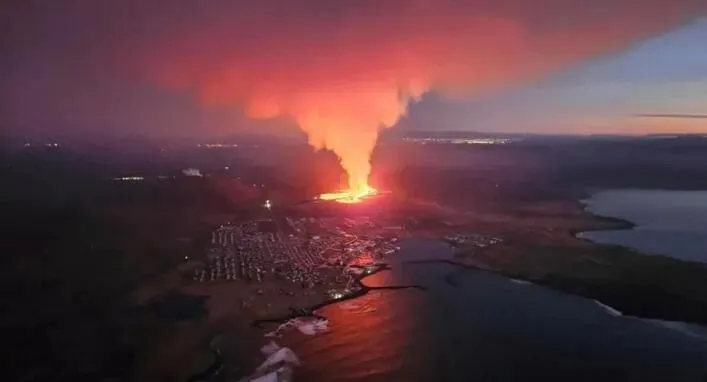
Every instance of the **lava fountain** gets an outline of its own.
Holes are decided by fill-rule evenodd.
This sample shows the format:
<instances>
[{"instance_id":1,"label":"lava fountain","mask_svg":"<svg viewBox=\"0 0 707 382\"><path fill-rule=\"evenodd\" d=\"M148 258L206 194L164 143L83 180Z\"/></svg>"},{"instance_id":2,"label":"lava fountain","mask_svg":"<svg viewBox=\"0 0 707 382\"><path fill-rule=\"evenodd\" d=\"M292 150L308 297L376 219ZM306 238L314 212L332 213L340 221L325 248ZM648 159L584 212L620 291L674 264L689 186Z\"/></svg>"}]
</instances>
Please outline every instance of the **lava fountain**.
<instances>
[{"instance_id":1,"label":"lava fountain","mask_svg":"<svg viewBox=\"0 0 707 382\"><path fill-rule=\"evenodd\" d=\"M338 202L342 203L351 204L358 203L369 197L375 196L378 193L376 189L365 184L361 188L355 189L350 189L338 192L330 193L325 193L318 196L318 199L323 200L329 200Z\"/></svg>"},{"instance_id":2,"label":"lava fountain","mask_svg":"<svg viewBox=\"0 0 707 382\"><path fill-rule=\"evenodd\" d=\"M318 199L338 201L344 203L356 203L378 192L367 183L371 172L371 155L377 142L380 129L393 127L406 112L409 103L418 99L426 88L415 81L405 84L402 80L393 83L369 81L362 84L348 82L325 90L297 95L298 102L287 112L307 135L309 144L316 149L327 149L332 151L339 157L341 165L348 177L347 188L342 191L320 195Z\"/></svg>"}]
</instances>

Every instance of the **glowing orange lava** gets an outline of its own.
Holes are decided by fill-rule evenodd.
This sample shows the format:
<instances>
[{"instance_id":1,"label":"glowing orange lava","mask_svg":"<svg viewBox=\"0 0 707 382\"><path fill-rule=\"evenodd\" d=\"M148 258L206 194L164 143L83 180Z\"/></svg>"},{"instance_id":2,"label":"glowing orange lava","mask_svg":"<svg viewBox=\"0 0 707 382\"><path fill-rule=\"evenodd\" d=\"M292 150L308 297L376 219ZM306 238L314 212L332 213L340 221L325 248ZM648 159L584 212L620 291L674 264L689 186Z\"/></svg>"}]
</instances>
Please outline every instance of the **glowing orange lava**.
<instances>
[{"instance_id":1,"label":"glowing orange lava","mask_svg":"<svg viewBox=\"0 0 707 382\"><path fill-rule=\"evenodd\" d=\"M357 188L345 190L339 192L322 194L318 196L318 199L323 200L330 200L342 203L351 204L358 203L369 197L373 196L377 194L377 190L365 184Z\"/></svg>"}]
</instances>

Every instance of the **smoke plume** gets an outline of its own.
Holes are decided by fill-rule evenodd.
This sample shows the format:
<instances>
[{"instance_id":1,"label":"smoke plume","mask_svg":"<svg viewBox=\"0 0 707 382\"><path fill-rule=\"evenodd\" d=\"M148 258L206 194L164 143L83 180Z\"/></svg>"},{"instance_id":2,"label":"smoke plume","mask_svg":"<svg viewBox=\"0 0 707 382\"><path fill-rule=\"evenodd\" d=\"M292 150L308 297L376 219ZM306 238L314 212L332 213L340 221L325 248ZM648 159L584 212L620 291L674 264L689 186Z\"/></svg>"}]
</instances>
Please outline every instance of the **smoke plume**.
<instances>
[{"instance_id":1,"label":"smoke plume","mask_svg":"<svg viewBox=\"0 0 707 382\"><path fill-rule=\"evenodd\" d=\"M370 169L369 159L376 142L379 129L394 126L405 113L410 102L431 90L453 94L467 94L540 77L588 58L616 50L675 25L699 7L697 1L677 1L667 6L663 1L602 1L594 2L541 0L529 5L527 1L363 1L260 2L227 12L196 29L189 28L152 57L152 75L171 87L193 90L206 104L242 107L249 116L256 118L286 117L292 119L308 136L312 147L331 149L340 156L342 165L349 175L349 188L360 190L366 186Z\"/></svg>"},{"instance_id":2,"label":"smoke plume","mask_svg":"<svg viewBox=\"0 0 707 382\"><path fill-rule=\"evenodd\" d=\"M395 126L410 104L426 92L435 91L445 95L467 97L483 91L535 80L590 59L622 49L705 14L705 0L392 0L227 0L161 2L148 0L100 1L76 1L62 7L51 6L52 1L42 3L53 12L42 15L40 22L20 18L15 26L48 25L51 30L21 35L23 39L37 38L33 52L46 48L47 54L62 52L62 63L82 74L91 67L120 68L169 90L192 95L204 105L240 109L253 118L286 118L306 132L313 147L330 149L338 154L355 190L365 186L370 169L369 159L380 129Z\"/></svg>"}]
</instances>

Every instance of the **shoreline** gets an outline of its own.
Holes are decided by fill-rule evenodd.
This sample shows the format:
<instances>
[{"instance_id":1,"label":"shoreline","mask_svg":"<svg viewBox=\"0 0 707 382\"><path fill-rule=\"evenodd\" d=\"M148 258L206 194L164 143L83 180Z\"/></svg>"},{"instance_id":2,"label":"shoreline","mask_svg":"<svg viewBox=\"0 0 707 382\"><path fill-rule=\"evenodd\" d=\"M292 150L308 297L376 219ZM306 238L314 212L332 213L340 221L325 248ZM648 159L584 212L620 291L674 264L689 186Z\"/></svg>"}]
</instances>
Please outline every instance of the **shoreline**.
<instances>
[{"instance_id":1,"label":"shoreline","mask_svg":"<svg viewBox=\"0 0 707 382\"><path fill-rule=\"evenodd\" d=\"M617 299L605 299L591 284L580 279L572 279L571 275L567 276L547 274L547 277L534 278L496 268L483 263L479 264L467 263L462 260L452 259L427 259L402 261L401 264L428 264L439 263L448 264L459 269L488 272L505 278L512 282L523 284L534 284L561 293L583 298L593 302L612 316L635 318L646 320L657 320L682 324L696 324L707 329L707 320L695 319L678 314L652 314L646 310L640 309L634 309L616 301L624 301L631 296L622 296L617 293ZM355 299L375 290L390 290L411 289L427 290L421 285L396 285L376 287L368 286L364 283L366 277L385 271L392 270L390 264L381 263L370 273L355 276L355 281L360 288L354 292L337 299L331 298L307 307L296 309L292 308L288 314L269 318L252 320L249 326L262 332L267 324L278 324L302 317L311 317L328 320L326 316L317 313L318 310L327 306ZM213 361L205 369L189 377L186 381L194 382L211 378L217 374L223 365L223 360L218 350L210 346L213 357ZM451 273L445 276L445 282L451 286L457 287L457 283L450 279ZM649 305L661 305L660 299ZM641 294L635 292L634 297Z\"/></svg>"},{"instance_id":2,"label":"shoreline","mask_svg":"<svg viewBox=\"0 0 707 382\"><path fill-rule=\"evenodd\" d=\"M480 262L475 259L429 259L401 261L401 264L445 263L461 269L489 272L520 284L532 284L592 301L612 315L651 320L663 320L691 324L707 327L707 315L698 312L703 305L696 298L694 306L689 306L683 295L678 295L677 303L668 299L669 288L662 294L652 294L648 284L630 285L632 280L617 277L626 264L606 262L612 268L619 271L611 275L605 280L594 280L584 278L571 272L549 272L537 275L528 275L522 268L516 271L512 267L505 269L492 262ZM396 285L375 287L364 284L366 277L392 269L389 263L379 263L371 273L353 276L358 289L339 298L326 297L318 302L305 306L289 307L289 313L276 312L270 317L253 319L244 323L261 333L270 324L280 324L294 319L311 317L325 320L329 319L316 311L328 306L356 299L376 290L427 289L419 285ZM595 214L588 210L588 205L582 202L583 198L570 201L584 218L581 228L566 228L563 233L558 229L557 234L586 243L596 248L615 247L614 251L625 251L637 256L652 258L657 256L638 252L624 246L598 243L578 236L579 233L596 231L629 230L634 229L637 225L631 221L620 218ZM188 381L196 381L195 377L204 377L209 370L217 372L220 355L211 349L214 360L203 372L194 374ZM451 273L445 276L444 281L451 286L457 287L457 283ZM648 265L660 265L659 260L649 261ZM672 263L679 270L683 268Z\"/></svg>"},{"instance_id":3,"label":"shoreline","mask_svg":"<svg viewBox=\"0 0 707 382\"><path fill-rule=\"evenodd\" d=\"M589 238L578 236L582 233L586 233L606 231L608 232L617 231L623 231L634 230L641 225L629 220L622 218L597 214L588 210L588 205L582 202L583 198L577 202L582 205L582 213L596 220L616 224L616 226L608 227L592 227L573 229L569 229L569 234L574 238L593 245L608 247L616 247L641 255L645 256L665 258L686 263L705 264L707 267L707 262L695 260L690 260L679 257L672 256L666 253L657 253L645 252L627 245L619 244L598 242Z\"/></svg>"},{"instance_id":4,"label":"shoreline","mask_svg":"<svg viewBox=\"0 0 707 382\"><path fill-rule=\"evenodd\" d=\"M579 237L578 234L586 232L606 231L623 230L630 230L635 229L638 225L632 221L617 217L602 215L594 213L588 209L589 205L583 202L587 198L583 198L576 201L581 207L582 213L591 217L596 220L614 225L614 227L592 227L569 229L569 234L575 238L595 244L600 244L585 238ZM591 197L590 193L589 197Z\"/></svg>"},{"instance_id":5,"label":"shoreline","mask_svg":"<svg viewBox=\"0 0 707 382\"><path fill-rule=\"evenodd\" d=\"M368 274L355 276L356 282L360 289L352 293L343 296L339 298L332 298L302 309L291 309L290 313L284 316L262 319L253 320L250 325L256 328L263 329L262 324L277 324L301 317L313 317L319 319L327 319L326 317L316 313L316 311L327 306L358 298L367 294L371 291L380 290L395 290L410 289L427 290L422 286L414 284L410 285L400 285L373 287L365 285L362 281L366 278L381 272L391 270L390 264L383 263L377 266L375 270Z\"/></svg>"},{"instance_id":6,"label":"shoreline","mask_svg":"<svg viewBox=\"0 0 707 382\"><path fill-rule=\"evenodd\" d=\"M675 277L691 281L696 280L703 273L707 278L707 272L703 272L702 263L687 261L664 255L644 253L623 245L598 243L586 238L579 237L578 233L601 231L626 230L635 229L638 225L624 218L594 214L583 201L593 194L589 193L571 201L586 219L582 227L565 229L571 238L588 244L596 263L607 268L606 276L598 278L587 277L581 273L573 272L572 268L562 271L563 257L555 258L561 268L538 273L500 263L496 264L488 259L474 257L447 259L426 259L403 262L410 264L444 263L463 269L490 272L509 279L537 285L598 302L622 313L622 315L644 319L654 319L683 322L707 327L707 302L698 294L687 293L683 288L675 288L669 282L657 283L651 281L660 276L660 270L676 270ZM456 286L451 273L444 278L447 285Z\"/></svg>"},{"instance_id":7,"label":"shoreline","mask_svg":"<svg viewBox=\"0 0 707 382\"><path fill-rule=\"evenodd\" d=\"M539 279L531 278L518 274L514 274L501 270L486 266L480 266L466 263L451 259L429 259L427 260L416 260L403 262L406 264L418 265L433 264L447 264L460 269L485 272L497 275L505 278L512 282L527 285L534 285L550 289L554 291L586 299L595 303L599 306L611 311L619 313L619 316L650 320L664 320L670 322L675 322L698 325L707 329L707 319L703 320L693 320L666 315L650 315L635 313L631 309L627 310L603 301L603 299L589 293L583 293L575 288L568 288L561 286L549 279ZM449 286L457 287L456 282L449 282L447 274L445 281Z\"/></svg>"}]
</instances>

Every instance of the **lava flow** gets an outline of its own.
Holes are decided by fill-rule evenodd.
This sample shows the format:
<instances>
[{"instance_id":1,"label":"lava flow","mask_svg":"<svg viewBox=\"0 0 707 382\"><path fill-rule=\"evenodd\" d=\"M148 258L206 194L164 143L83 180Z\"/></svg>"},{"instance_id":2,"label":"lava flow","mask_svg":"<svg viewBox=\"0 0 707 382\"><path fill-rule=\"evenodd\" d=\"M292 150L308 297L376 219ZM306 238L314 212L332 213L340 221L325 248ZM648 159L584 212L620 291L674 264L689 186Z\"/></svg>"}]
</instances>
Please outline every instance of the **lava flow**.
<instances>
[{"instance_id":1,"label":"lava flow","mask_svg":"<svg viewBox=\"0 0 707 382\"><path fill-rule=\"evenodd\" d=\"M367 185L364 185L357 189L351 189L333 193L325 193L318 196L318 199L323 200L330 200L342 203L351 204L362 202L365 199L374 196L378 193L377 190Z\"/></svg>"}]
</instances>

